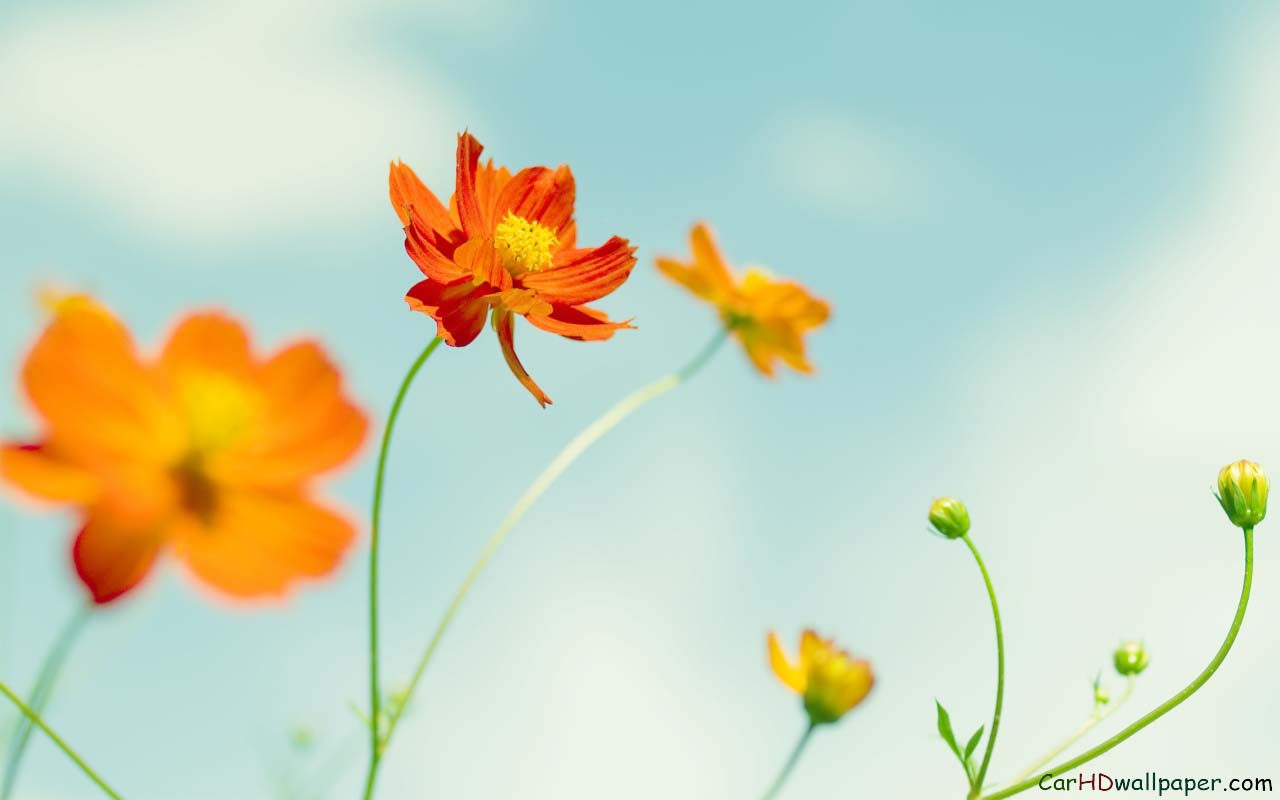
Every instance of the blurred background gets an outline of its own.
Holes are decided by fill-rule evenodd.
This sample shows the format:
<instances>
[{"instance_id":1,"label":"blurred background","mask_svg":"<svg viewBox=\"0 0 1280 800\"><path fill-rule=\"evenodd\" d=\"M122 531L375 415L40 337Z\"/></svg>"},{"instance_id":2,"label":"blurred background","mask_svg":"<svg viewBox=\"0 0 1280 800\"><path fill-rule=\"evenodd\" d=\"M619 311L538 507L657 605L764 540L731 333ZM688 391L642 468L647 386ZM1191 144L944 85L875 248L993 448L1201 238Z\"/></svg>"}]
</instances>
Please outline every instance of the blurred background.
<instances>
[{"instance_id":1,"label":"blurred background","mask_svg":"<svg viewBox=\"0 0 1280 800\"><path fill-rule=\"evenodd\" d=\"M501 164L573 164L582 242L623 234L641 246L636 275L600 306L640 326L600 345L517 332L522 358L557 404L543 412L509 375L492 335L435 357L408 399L392 456L385 519L383 670L390 688L406 677L450 594L511 502L564 441L624 393L683 363L713 334L714 316L652 270L656 253L685 254L690 223L709 219L730 259L794 276L834 303L834 319L811 339L818 376L764 381L729 347L691 384L641 411L583 459L527 517L463 611L385 761L381 798L736 798L760 795L804 725L798 701L768 673L763 642L773 627L790 643L809 624L874 661L879 683L868 703L816 739L784 796L960 797L964 781L933 727L936 696L965 734L988 720L995 676L991 621L977 571L963 547L926 533L926 507L941 493L964 497L1003 604L1010 655L1006 715L991 777L1008 780L1088 715L1091 679L1123 637L1144 637L1153 658L1130 705L1092 737L1096 742L1186 684L1220 644L1238 595L1241 544L1210 493L1219 466L1247 456L1280 473L1277 299L1280 295L1280 15L1262 3L883 4L835 2L760 11L714 3L574 4L553 0L5 2L0 10L0 351L5 376L0 431L25 437L35 426L13 378L42 320L33 289L48 280L97 292L151 348L187 307L220 305L250 322L261 348L316 333L337 353L356 395L381 419L403 372L435 329L400 300L417 277L384 189L387 161L403 157L443 196L451 190L455 132L469 127ZM47 717L129 798L354 798L367 754L353 705L366 705L366 539L335 578L270 607L231 607L193 587L174 565L93 621L77 647ZM1209 686L1169 717L1095 763L1102 772L1277 778L1280 557L1268 524L1259 528L1256 595L1236 650ZM35 512L12 497L0 509L0 676L25 691L55 634L83 596L70 568L71 514ZM100 796L41 736L34 738L18 797L67 800ZM373 447L331 487L355 515L367 514Z\"/></svg>"}]
</instances>

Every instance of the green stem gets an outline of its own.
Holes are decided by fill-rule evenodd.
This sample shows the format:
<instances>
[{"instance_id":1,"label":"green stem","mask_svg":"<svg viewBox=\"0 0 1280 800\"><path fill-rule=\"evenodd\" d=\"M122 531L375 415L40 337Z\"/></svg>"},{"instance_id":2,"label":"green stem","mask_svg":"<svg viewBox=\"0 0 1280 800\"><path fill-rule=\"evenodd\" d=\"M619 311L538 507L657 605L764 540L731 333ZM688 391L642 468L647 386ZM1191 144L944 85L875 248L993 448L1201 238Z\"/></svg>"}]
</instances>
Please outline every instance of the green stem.
<instances>
[{"instance_id":1,"label":"green stem","mask_svg":"<svg viewBox=\"0 0 1280 800\"><path fill-rule=\"evenodd\" d=\"M1222 664L1234 644L1242 624L1250 596L1253 572L1253 528L1244 528L1245 564L1243 585L1236 613L1225 640L1210 663L1187 687L1153 710L1103 743L1068 761L1047 770L1045 774L1060 774L1079 766L1109 751L1185 701L1208 681ZM1038 785L1039 778L1031 778L985 797L981 800L1002 800Z\"/></svg>"},{"instance_id":2,"label":"green stem","mask_svg":"<svg viewBox=\"0 0 1280 800\"><path fill-rule=\"evenodd\" d=\"M781 771L764 795L762 800L773 800L777 797L793 771L816 728L816 724L810 723L807 727L788 758Z\"/></svg>"},{"instance_id":3,"label":"green stem","mask_svg":"<svg viewBox=\"0 0 1280 800\"><path fill-rule=\"evenodd\" d=\"M88 618L92 607L84 604L78 608L62 629L41 665L36 682L30 694L29 705L38 713L42 713L51 696L59 675L71 648ZM0 800L10 800L15 788L21 762L34 728L30 719L24 716L16 728L6 756L3 785L0 789Z\"/></svg>"},{"instance_id":4,"label":"green stem","mask_svg":"<svg viewBox=\"0 0 1280 800\"><path fill-rule=\"evenodd\" d=\"M1132 694L1135 683L1134 677L1129 675L1125 691L1115 703L1104 708L1096 709L1085 722L1073 733L1015 778L1014 783L1019 782L1038 772L1043 767L1074 744L1091 730L1110 716L1128 701Z\"/></svg>"},{"instance_id":5,"label":"green stem","mask_svg":"<svg viewBox=\"0 0 1280 800\"><path fill-rule=\"evenodd\" d=\"M31 708L1 680L0 691L13 703L65 753L92 781L110 797L116 800L122 800L121 796L117 793L59 736L50 728L46 724L35 710Z\"/></svg>"},{"instance_id":6,"label":"green stem","mask_svg":"<svg viewBox=\"0 0 1280 800\"><path fill-rule=\"evenodd\" d=\"M544 469L520 497L492 534L485 547L449 603L414 671L401 700L390 713L382 743L384 752L403 714L461 605L514 526L563 473L593 444L639 408L691 378L707 363L727 338L730 328L724 328L682 369L663 377L626 397L581 431ZM372 762L366 783L365 800L370 800L381 753Z\"/></svg>"},{"instance_id":7,"label":"green stem","mask_svg":"<svg viewBox=\"0 0 1280 800\"><path fill-rule=\"evenodd\" d=\"M383 741L380 730L381 698L379 671L379 634L378 597L380 522L386 463L394 426L411 383L431 355L443 340L436 336L424 349L413 363L402 380L388 416L381 443L377 464L371 515L369 583L369 646L370 668L370 765L364 797L371 797L378 764L383 750Z\"/></svg>"},{"instance_id":8,"label":"green stem","mask_svg":"<svg viewBox=\"0 0 1280 800\"><path fill-rule=\"evenodd\" d=\"M967 533L962 538L972 554L981 572L990 601L994 621L997 649L997 689L992 720L983 759L971 787L970 798L977 798L981 792L994 750L1002 714L1005 678L1005 658L1004 641L1000 614L994 587L984 562L976 546Z\"/></svg>"}]
</instances>

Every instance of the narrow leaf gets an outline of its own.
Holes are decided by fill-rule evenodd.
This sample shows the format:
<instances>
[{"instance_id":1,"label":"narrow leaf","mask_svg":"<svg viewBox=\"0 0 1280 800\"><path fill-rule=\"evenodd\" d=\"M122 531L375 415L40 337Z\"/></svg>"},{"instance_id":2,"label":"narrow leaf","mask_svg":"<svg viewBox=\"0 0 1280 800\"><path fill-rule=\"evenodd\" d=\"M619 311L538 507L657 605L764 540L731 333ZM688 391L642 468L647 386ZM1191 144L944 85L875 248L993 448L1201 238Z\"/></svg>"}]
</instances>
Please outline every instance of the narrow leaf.
<instances>
[{"instance_id":1,"label":"narrow leaf","mask_svg":"<svg viewBox=\"0 0 1280 800\"><path fill-rule=\"evenodd\" d=\"M937 707L937 723L938 731L940 735L963 765L964 761L953 731L949 715L939 701L935 700Z\"/></svg>"},{"instance_id":2,"label":"narrow leaf","mask_svg":"<svg viewBox=\"0 0 1280 800\"><path fill-rule=\"evenodd\" d=\"M966 762L970 759L981 740L986 726L982 726L972 735L967 744L964 751L964 758Z\"/></svg>"}]
</instances>

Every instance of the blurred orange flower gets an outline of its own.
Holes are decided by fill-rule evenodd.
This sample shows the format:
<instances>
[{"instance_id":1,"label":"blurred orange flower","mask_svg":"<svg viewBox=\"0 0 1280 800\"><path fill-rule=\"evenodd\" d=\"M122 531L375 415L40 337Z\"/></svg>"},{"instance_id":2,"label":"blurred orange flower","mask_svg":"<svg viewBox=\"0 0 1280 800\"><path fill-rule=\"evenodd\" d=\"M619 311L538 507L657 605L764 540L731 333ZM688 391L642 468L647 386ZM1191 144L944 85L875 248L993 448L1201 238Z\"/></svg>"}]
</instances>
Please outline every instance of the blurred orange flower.
<instances>
[{"instance_id":1,"label":"blurred orange flower","mask_svg":"<svg viewBox=\"0 0 1280 800\"><path fill-rule=\"evenodd\" d=\"M569 167L528 167L512 175L508 168L478 163L482 147L473 136L463 133L458 136L455 191L447 209L406 164L393 162L389 178L391 202L405 227L407 252L427 278L412 287L405 298L412 309L428 314L437 322L437 333L449 346L462 347L476 339L492 309L492 323L509 368L543 407L552 402L525 370L513 348L513 319L518 313L537 328L573 339L591 341L609 339L617 329L633 327L627 322L611 322L605 314L586 305L611 293L626 280L635 264L634 247L616 235L597 248L577 248L574 218L575 182Z\"/></svg>"},{"instance_id":2,"label":"blurred orange flower","mask_svg":"<svg viewBox=\"0 0 1280 800\"><path fill-rule=\"evenodd\" d=\"M738 281L720 252L707 225L699 222L691 231L692 261L686 262L668 257L660 257L655 261L659 271L717 308L723 323L730 327L756 368L764 375L773 378L778 358L798 372L808 374L814 371L806 356L804 335L822 325L829 318L830 306L796 283L776 278L759 267L748 268L744 277Z\"/></svg>"},{"instance_id":3,"label":"blurred orange flower","mask_svg":"<svg viewBox=\"0 0 1280 800\"><path fill-rule=\"evenodd\" d=\"M798 661L793 664L784 652L775 633L769 632L768 647L771 668L782 683L800 695L812 725L833 723L864 700L872 688L874 681L870 663L864 660L855 660L846 652L835 647L831 640L821 638L812 630L805 630L802 634Z\"/></svg>"},{"instance_id":4,"label":"blurred orange flower","mask_svg":"<svg viewBox=\"0 0 1280 800\"><path fill-rule=\"evenodd\" d=\"M341 375L317 342L301 341L262 359L252 353L246 330L235 320L216 312L193 313L181 319L156 358L141 357L126 327L103 306L81 295L52 303L53 316L27 357L20 374L29 400L41 418L43 430L34 443L4 442L0 447L0 476L35 498L76 507L83 521L73 548L75 568L97 603L109 603L141 583L163 551L171 551L200 581L229 596L245 598L284 594L296 581L331 574L355 538L355 527L343 516L310 498L311 479L348 461L366 437L367 417L344 394Z\"/></svg>"}]
</instances>

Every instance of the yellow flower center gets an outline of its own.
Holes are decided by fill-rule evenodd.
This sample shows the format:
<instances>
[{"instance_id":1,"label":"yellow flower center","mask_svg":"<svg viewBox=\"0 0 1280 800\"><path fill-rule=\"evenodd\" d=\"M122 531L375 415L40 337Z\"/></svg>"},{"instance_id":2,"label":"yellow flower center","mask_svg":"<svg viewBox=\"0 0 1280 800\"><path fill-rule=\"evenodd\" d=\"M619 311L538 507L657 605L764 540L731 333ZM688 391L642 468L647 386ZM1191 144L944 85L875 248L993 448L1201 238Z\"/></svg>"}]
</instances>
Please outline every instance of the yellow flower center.
<instances>
[{"instance_id":1,"label":"yellow flower center","mask_svg":"<svg viewBox=\"0 0 1280 800\"><path fill-rule=\"evenodd\" d=\"M558 239L553 231L542 225L508 212L506 216L494 229L494 243L505 269L514 275L546 268L552 262L552 251L558 244Z\"/></svg>"},{"instance_id":2,"label":"yellow flower center","mask_svg":"<svg viewBox=\"0 0 1280 800\"><path fill-rule=\"evenodd\" d=\"M214 372L193 372L184 376L178 387L178 400L187 422L189 435L189 451L196 457L220 450L231 444L249 429L259 412L259 398L239 381L230 376Z\"/></svg>"}]
</instances>

